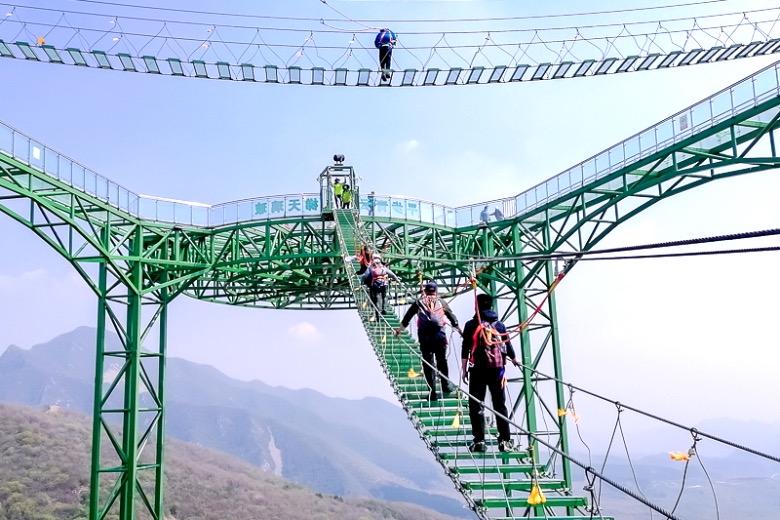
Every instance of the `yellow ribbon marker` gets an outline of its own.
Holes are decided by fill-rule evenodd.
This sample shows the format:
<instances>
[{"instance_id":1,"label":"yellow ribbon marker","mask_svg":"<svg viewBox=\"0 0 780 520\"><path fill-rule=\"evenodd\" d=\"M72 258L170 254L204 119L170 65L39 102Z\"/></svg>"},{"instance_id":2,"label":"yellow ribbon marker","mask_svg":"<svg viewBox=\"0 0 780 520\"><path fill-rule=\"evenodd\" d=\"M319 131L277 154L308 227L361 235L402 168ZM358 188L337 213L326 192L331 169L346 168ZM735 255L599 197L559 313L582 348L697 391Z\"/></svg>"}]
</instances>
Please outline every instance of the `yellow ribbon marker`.
<instances>
[{"instance_id":1,"label":"yellow ribbon marker","mask_svg":"<svg viewBox=\"0 0 780 520\"><path fill-rule=\"evenodd\" d=\"M361 307L362 309L366 309L365 308L367 304L367 302L365 301L363 301Z\"/></svg>"},{"instance_id":2,"label":"yellow ribbon marker","mask_svg":"<svg viewBox=\"0 0 780 520\"><path fill-rule=\"evenodd\" d=\"M410 368L408 372L408 377L414 379L412 378L416 378L420 376L420 374L415 371L414 368Z\"/></svg>"},{"instance_id":3,"label":"yellow ribbon marker","mask_svg":"<svg viewBox=\"0 0 780 520\"><path fill-rule=\"evenodd\" d=\"M453 420L451 425L453 429L458 429L461 427L460 418L460 412L456 412L456 413Z\"/></svg>"},{"instance_id":4,"label":"yellow ribbon marker","mask_svg":"<svg viewBox=\"0 0 780 520\"><path fill-rule=\"evenodd\" d=\"M679 461L688 461L690 460L690 456L688 453L682 452L670 452L670 456L672 460Z\"/></svg>"},{"instance_id":5,"label":"yellow ribbon marker","mask_svg":"<svg viewBox=\"0 0 780 520\"><path fill-rule=\"evenodd\" d=\"M382 344L385 344L386 342L386 335L383 335L381 341Z\"/></svg>"},{"instance_id":6,"label":"yellow ribbon marker","mask_svg":"<svg viewBox=\"0 0 780 520\"><path fill-rule=\"evenodd\" d=\"M531 493L527 500L528 504L533 506L540 505L546 503L546 498L539 487L535 482L531 489Z\"/></svg>"},{"instance_id":7,"label":"yellow ribbon marker","mask_svg":"<svg viewBox=\"0 0 780 520\"><path fill-rule=\"evenodd\" d=\"M401 305L405 305L406 303L406 299L404 298L399 298L398 300L398 304Z\"/></svg>"},{"instance_id":8,"label":"yellow ribbon marker","mask_svg":"<svg viewBox=\"0 0 780 520\"><path fill-rule=\"evenodd\" d=\"M578 414L576 414L574 410L570 408L569 408L565 410L563 409L558 409L558 416L561 417L568 415L570 415L576 424L577 422L578 424L579 418Z\"/></svg>"}]
</instances>

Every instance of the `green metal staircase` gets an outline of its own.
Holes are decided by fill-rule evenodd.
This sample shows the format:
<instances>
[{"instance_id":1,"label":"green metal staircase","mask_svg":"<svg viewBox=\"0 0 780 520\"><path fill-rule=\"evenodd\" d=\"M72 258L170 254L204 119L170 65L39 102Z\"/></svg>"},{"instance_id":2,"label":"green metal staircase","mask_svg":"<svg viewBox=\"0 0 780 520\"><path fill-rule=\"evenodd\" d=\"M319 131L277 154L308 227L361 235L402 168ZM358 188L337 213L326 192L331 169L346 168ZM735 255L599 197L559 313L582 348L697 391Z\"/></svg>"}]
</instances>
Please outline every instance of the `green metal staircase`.
<instances>
[{"instance_id":1,"label":"green metal staircase","mask_svg":"<svg viewBox=\"0 0 780 520\"><path fill-rule=\"evenodd\" d=\"M608 519L596 513L585 497L572 494L569 484L549 471L554 465L540 464L532 450L528 448L514 452L498 452L496 427L486 427L487 453L474 454L467 449L471 440L468 410L468 397L461 389L434 402L428 402L429 389L422 373L422 360L418 344L407 331L395 337L394 330L401 324L397 314L385 315L376 320L373 305L355 270L357 262L345 261L347 276L361 320L381 366L402 406L425 444L466 499L469 505L481 519L505 520L517 518L564 520ZM354 213L349 210L336 210L337 236L343 251L351 255L366 238L361 232ZM391 286L391 299L402 305L414 296L403 287ZM544 498L544 504L535 503L540 493Z\"/></svg>"}]
</instances>

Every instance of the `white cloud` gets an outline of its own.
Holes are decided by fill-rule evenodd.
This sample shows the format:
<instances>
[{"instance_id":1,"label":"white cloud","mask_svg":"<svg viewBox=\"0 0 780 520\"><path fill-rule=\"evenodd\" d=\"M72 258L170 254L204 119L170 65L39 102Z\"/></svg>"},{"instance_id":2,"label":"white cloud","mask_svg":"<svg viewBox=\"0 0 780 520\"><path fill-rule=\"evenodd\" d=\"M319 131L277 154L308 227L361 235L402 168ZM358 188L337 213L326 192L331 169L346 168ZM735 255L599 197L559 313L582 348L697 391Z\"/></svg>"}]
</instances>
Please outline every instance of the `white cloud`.
<instances>
[{"instance_id":1,"label":"white cloud","mask_svg":"<svg viewBox=\"0 0 780 520\"><path fill-rule=\"evenodd\" d=\"M300 322L288 328L288 333L295 339L307 343L318 343L322 340L322 335L314 325L308 322Z\"/></svg>"},{"instance_id":2,"label":"white cloud","mask_svg":"<svg viewBox=\"0 0 780 520\"><path fill-rule=\"evenodd\" d=\"M415 139L411 139L402 143L401 147L403 151L409 153L417 149L420 145L419 141Z\"/></svg>"},{"instance_id":3,"label":"white cloud","mask_svg":"<svg viewBox=\"0 0 780 520\"><path fill-rule=\"evenodd\" d=\"M46 269L37 269L35 270L23 272L16 275L0 275L0 290L8 289L36 282L45 281L48 276Z\"/></svg>"}]
</instances>

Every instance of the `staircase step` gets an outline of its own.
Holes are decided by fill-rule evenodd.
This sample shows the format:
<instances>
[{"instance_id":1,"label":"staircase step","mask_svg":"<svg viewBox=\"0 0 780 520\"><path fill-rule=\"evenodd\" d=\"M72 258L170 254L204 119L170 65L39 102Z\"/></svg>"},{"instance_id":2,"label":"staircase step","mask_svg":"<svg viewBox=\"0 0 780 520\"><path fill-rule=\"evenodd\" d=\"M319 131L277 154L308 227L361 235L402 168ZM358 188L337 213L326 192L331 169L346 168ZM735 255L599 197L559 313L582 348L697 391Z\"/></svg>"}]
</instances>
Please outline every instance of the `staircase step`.
<instances>
[{"instance_id":1,"label":"staircase step","mask_svg":"<svg viewBox=\"0 0 780 520\"><path fill-rule=\"evenodd\" d=\"M465 488L474 491L501 491L505 490L530 492L535 481L529 479L523 480L514 480L510 479L500 480L491 480L477 481L460 479ZM565 484L564 480L554 479L537 479L536 483L542 490L559 490L563 488Z\"/></svg>"},{"instance_id":2,"label":"staircase step","mask_svg":"<svg viewBox=\"0 0 780 520\"><path fill-rule=\"evenodd\" d=\"M436 401L430 402L426 399L409 399L406 404L411 408L420 408L443 407L449 407L453 409L457 409L459 402L456 398L441 398Z\"/></svg>"},{"instance_id":3,"label":"staircase step","mask_svg":"<svg viewBox=\"0 0 780 520\"><path fill-rule=\"evenodd\" d=\"M522 520L614 520L613 517L600 516L587 514L588 515L570 516L537 516L523 517ZM491 520L516 520L517 517L491 517Z\"/></svg>"},{"instance_id":4,"label":"staircase step","mask_svg":"<svg viewBox=\"0 0 780 520\"><path fill-rule=\"evenodd\" d=\"M453 472L462 475L485 474L494 474L498 473L505 474L515 474L519 473L526 474L531 474L538 466L527 464L509 464L503 465L485 464L477 466L461 465L448 467Z\"/></svg>"},{"instance_id":5,"label":"staircase step","mask_svg":"<svg viewBox=\"0 0 780 520\"><path fill-rule=\"evenodd\" d=\"M439 453L440 457L445 460L453 460L457 461L468 460L476 460L488 458L496 458L503 461L512 460L519 460L528 459L529 455L527 451L517 451L509 452L491 451L483 453L470 453L466 446L463 449L457 452Z\"/></svg>"},{"instance_id":6,"label":"staircase step","mask_svg":"<svg viewBox=\"0 0 780 520\"><path fill-rule=\"evenodd\" d=\"M468 435L470 443L471 437L470 428L453 428L449 425L446 426L432 427L424 429L426 434L431 437L452 437L456 436L461 437ZM487 435L497 435L497 430L493 429L489 429L485 431Z\"/></svg>"},{"instance_id":7,"label":"staircase step","mask_svg":"<svg viewBox=\"0 0 780 520\"><path fill-rule=\"evenodd\" d=\"M475 499L475 503L479 506L490 509L495 508L504 508L508 506L514 508L534 507L528 504L528 497L507 497L505 498L495 498ZM545 495L546 499L545 507L581 507L587 505L587 501L584 497L572 496ZM548 518L556 518L549 515Z\"/></svg>"},{"instance_id":8,"label":"staircase step","mask_svg":"<svg viewBox=\"0 0 780 520\"><path fill-rule=\"evenodd\" d=\"M445 426L448 427L452 427L452 423L454 420L454 414L453 416L449 416L434 418L420 418L419 421L421 424L429 428L433 428ZM470 420L467 414L463 414L459 417L459 421L462 426L470 426Z\"/></svg>"}]
</instances>

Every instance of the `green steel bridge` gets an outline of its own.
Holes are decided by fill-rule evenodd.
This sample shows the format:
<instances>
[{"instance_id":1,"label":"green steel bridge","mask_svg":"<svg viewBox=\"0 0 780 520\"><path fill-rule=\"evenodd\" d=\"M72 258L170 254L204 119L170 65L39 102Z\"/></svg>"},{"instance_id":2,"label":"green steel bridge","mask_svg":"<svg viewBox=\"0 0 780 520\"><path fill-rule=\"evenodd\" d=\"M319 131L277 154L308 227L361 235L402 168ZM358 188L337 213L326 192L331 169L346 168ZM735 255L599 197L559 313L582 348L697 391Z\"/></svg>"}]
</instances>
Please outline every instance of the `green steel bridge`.
<instances>
[{"instance_id":1,"label":"green steel bridge","mask_svg":"<svg viewBox=\"0 0 780 520\"><path fill-rule=\"evenodd\" d=\"M254 198L212 206L137 195L7 126L0 126L0 211L32 231L69 261L98 297L90 518L163 519L164 488L165 372L169 302L182 295L226 304L289 309L355 309L387 378L421 438L480 519L527 518L569 520L604 517L597 503L571 489L579 465L569 455L566 417L556 413L566 405L553 285L558 275L551 253L568 253L574 256L590 250L618 225L661 200L715 180L780 167L774 136L780 114L780 67L775 64L682 111L514 197L455 208L420 200L355 193L360 202L352 211L333 208L329 184L334 177L346 177L356 186L353 167L336 164L321 171L319 192ZM515 342L522 365L521 376L510 381L515 399L509 407L514 432L529 448L516 453L498 453L494 440L486 455L469 453L468 403L461 392L430 406L424 380L412 373L421 369L418 346L409 334L392 335L398 315L372 321L373 311L349 257L361 243L381 251L407 287L417 286L420 273L451 292L472 286L496 296L501 317L510 327L531 320ZM122 342L121 350L106 349L106 331L115 330ZM484 220L483 210L493 215L498 208L504 218ZM402 288L396 298L411 297ZM538 503L540 489L547 501Z\"/></svg>"}]
</instances>

